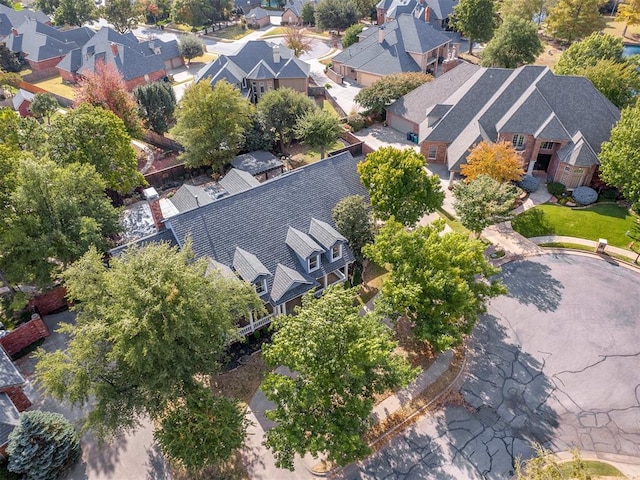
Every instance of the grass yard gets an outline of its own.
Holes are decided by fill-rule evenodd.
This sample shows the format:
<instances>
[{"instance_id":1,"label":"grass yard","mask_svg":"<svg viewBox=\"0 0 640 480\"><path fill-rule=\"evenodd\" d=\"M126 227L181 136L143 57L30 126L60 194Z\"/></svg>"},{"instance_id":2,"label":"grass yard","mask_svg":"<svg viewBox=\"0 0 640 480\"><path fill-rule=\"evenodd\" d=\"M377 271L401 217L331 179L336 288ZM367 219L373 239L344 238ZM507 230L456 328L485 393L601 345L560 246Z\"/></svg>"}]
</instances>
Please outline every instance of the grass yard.
<instances>
[{"instance_id":1,"label":"grass yard","mask_svg":"<svg viewBox=\"0 0 640 480\"><path fill-rule=\"evenodd\" d=\"M298 143L290 146L287 152L292 156L290 161L293 167L296 168L307 164L314 163L320 160L320 150L313 149L302 143ZM325 158L329 152L341 148L345 146L343 142L338 140L326 148Z\"/></svg>"},{"instance_id":2,"label":"grass yard","mask_svg":"<svg viewBox=\"0 0 640 480\"><path fill-rule=\"evenodd\" d=\"M219 30L209 33L208 36L231 41L240 39L252 33L254 31L248 28L244 29L238 25L231 25Z\"/></svg>"},{"instance_id":3,"label":"grass yard","mask_svg":"<svg viewBox=\"0 0 640 480\"><path fill-rule=\"evenodd\" d=\"M323 105L322 110L335 115L336 116L340 116L330 102L326 100L323 100Z\"/></svg>"},{"instance_id":4,"label":"grass yard","mask_svg":"<svg viewBox=\"0 0 640 480\"><path fill-rule=\"evenodd\" d=\"M629 230L633 240L640 241L640 227L637 222L638 217L628 212L628 210L615 204L596 204L590 207L582 209L574 209L552 204L544 204L527 211L513 219L512 224L513 228L527 238L550 235L571 236L596 241L600 238L606 238L609 245L627 249L631 239L624 234Z\"/></svg>"},{"instance_id":5,"label":"grass yard","mask_svg":"<svg viewBox=\"0 0 640 480\"><path fill-rule=\"evenodd\" d=\"M47 91L61 96L71 100L75 99L75 88L69 85L64 84L61 77L58 76L53 78L35 83L33 84Z\"/></svg>"},{"instance_id":6,"label":"grass yard","mask_svg":"<svg viewBox=\"0 0 640 480\"><path fill-rule=\"evenodd\" d=\"M622 37L622 33L624 30L625 23L623 22L616 21L615 17L605 17L606 21L606 25L602 32L618 37ZM624 42L640 43L640 25L632 25L628 27L625 37L622 38Z\"/></svg>"},{"instance_id":7,"label":"grass yard","mask_svg":"<svg viewBox=\"0 0 640 480\"><path fill-rule=\"evenodd\" d=\"M626 478L618 469L609 464L597 461L582 460L588 475L595 480L602 477L606 477L608 479L619 478L623 479ZM572 461L561 464L560 468L563 474L563 478L569 478L574 462Z\"/></svg>"},{"instance_id":8,"label":"grass yard","mask_svg":"<svg viewBox=\"0 0 640 480\"><path fill-rule=\"evenodd\" d=\"M287 33L287 27L284 27L280 26L278 27L274 27L270 29L264 34L260 38L265 38L283 36Z\"/></svg>"}]
</instances>

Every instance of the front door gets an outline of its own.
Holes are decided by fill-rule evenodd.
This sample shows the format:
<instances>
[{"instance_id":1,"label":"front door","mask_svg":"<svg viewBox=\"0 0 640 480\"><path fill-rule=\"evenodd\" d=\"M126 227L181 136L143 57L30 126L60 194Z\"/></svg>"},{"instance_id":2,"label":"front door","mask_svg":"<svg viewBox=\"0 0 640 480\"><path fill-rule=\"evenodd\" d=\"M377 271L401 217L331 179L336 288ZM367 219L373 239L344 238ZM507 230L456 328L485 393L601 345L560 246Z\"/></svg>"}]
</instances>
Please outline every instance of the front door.
<instances>
[{"instance_id":1,"label":"front door","mask_svg":"<svg viewBox=\"0 0 640 480\"><path fill-rule=\"evenodd\" d=\"M538 154L536 161L534 165L534 170L541 170L546 172L549 166L549 164L551 160L551 154Z\"/></svg>"}]
</instances>

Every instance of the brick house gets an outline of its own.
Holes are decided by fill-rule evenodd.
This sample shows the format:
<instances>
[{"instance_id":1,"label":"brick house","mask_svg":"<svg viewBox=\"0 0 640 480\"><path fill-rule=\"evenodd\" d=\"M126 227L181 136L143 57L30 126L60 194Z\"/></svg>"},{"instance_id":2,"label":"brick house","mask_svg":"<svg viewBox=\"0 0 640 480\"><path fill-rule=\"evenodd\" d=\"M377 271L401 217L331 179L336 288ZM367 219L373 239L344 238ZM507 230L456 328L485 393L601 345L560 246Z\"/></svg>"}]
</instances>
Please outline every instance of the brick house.
<instances>
[{"instance_id":1,"label":"brick house","mask_svg":"<svg viewBox=\"0 0 640 480\"><path fill-rule=\"evenodd\" d=\"M164 42L158 39L140 42L131 32L123 35L108 27L103 27L83 46L69 52L57 66L59 72L63 79L70 83L75 83L87 72L94 72L97 61L114 64L123 77L127 87L130 91L138 86L165 78L169 69L176 68L185 63L179 52L177 41Z\"/></svg>"},{"instance_id":2,"label":"brick house","mask_svg":"<svg viewBox=\"0 0 640 480\"><path fill-rule=\"evenodd\" d=\"M49 70L53 74L57 73L56 67L59 63L70 51L80 48L92 38L95 32L86 26L63 31L42 22L32 19L27 19L24 23L12 29L11 34L3 39L9 49L26 60L33 71L44 71Z\"/></svg>"},{"instance_id":3,"label":"brick house","mask_svg":"<svg viewBox=\"0 0 640 480\"><path fill-rule=\"evenodd\" d=\"M315 0L288 0L284 7L284 11L282 17L282 25L302 25L303 22L302 13L305 4L310 3L315 8Z\"/></svg>"},{"instance_id":4,"label":"brick house","mask_svg":"<svg viewBox=\"0 0 640 480\"><path fill-rule=\"evenodd\" d=\"M1 345L0 345L0 458L6 458L6 447L8 443L8 436L18 423L19 417L19 413L27 409L32 404L24 393L22 389L25 383L24 379L11 360Z\"/></svg>"},{"instance_id":5,"label":"brick house","mask_svg":"<svg viewBox=\"0 0 640 480\"><path fill-rule=\"evenodd\" d=\"M555 75L546 67L530 65L516 69L482 68L475 66L459 67L431 82L423 85L391 105L387 110L389 123L395 129L417 133L422 152L428 162L446 164L452 175L458 172L470 149L483 140L491 142L505 141L512 143L521 156L526 173L545 172L550 180L563 183L568 189L590 184L599 164L598 160L601 144L609 139L611 130L620 117L620 111L584 77Z\"/></svg>"},{"instance_id":6,"label":"brick house","mask_svg":"<svg viewBox=\"0 0 640 480\"><path fill-rule=\"evenodd\" d=\"M261 28L266 26L270 24L270 13L264 9L258 6L250 10L248 14L245 17L248 26L254 28Z\"/></svg>"},{"instance_id":7,"label":"brick house","mask_svg":"<svg viewBox=\"0 0 640 480\"><path fill-rule=\"evenodd\" d=\"M380 0L376 7L377 24L380 25L391 21L403 14L409 14L420 20L430 24L437 29L442 30L448 30L451 16L452 18L453 9L457 4L459 0Z\"/></svg>"},{"instance_id":8,"label":"brick house","mask_svg":"<svg viewBox=\"0 0 640 480\"><path fill-rule=\"evenodd\" d=\"M22 89L19 89L18 93L12 98L12 102L14 110L22 117L32 116L32 113L30 107L33 100L35 94Z\"/></svg>"},{"instance_id":9,"label":"brick house","mask_svg":"<svg viewBox=\"0 0 640 480\"><path fill-rule=\"evenodd\" d=\"M16 28L24 23L28 20L31 20L51 25L51 19L41 11L36 11L25 8L17 10L0 3L0 41L4 41L4 38L12 33L12 29Z\"/></svg>"},{"instance_id":10,"label":"brick house","mask_svg":"<svg viewBox=\"0 0 640 480\"><path fill-rule=\"evenodd\" d=\"M262 95L270 90L287 87L304 94L308 93L310 65L296 58L291 50L284 46L266 41L248 41L235 55L222 55L202 68L195 77L195 82L206 81L212 86L222 79L238 87L247 98L256 104Z\"/></svg>"},{"instance_id":11,"label":"brick house","mask_svg":"<svg viewBox=\"0 0 640 480\"><path fill-rule=\"evenodd\" d=\"M385 76L396 73L417 72L436 74L438 65L448 57L451 47L451 39L428 24L408 14L403 14L396 19L381 26L368 28L359 35L360 40L332 58L332 71L344 78L350 78L365 88Z\"/></svg>"},{"instance_id":12,"label":"brick house","mask_svg":"<svg viewBox=\"0 0 640 480\"><path fill-rule=\"evenodd\" d=\"M210 266L252 284L264 302L268 315L256 319L251 314L239 324L239 334L246 335L270 323L274 316L292 313L305 293L314 288L319 292L329 285L347 281L349 268L355 259L344 237L335 229L330 211L344 197L356 194L367 196L356 170L357 161L348 151L294 170L260 184L246 172L248 182L234 193L205 204L197 204L188 210L161 221L166 229L137 242L167 241L173 245L182 245L190 237L195 255L209 260ZM157 214L162 211L152 203L151 210ZM126 246L111 251L117 255Z\"/></svg>"}]
</instances>

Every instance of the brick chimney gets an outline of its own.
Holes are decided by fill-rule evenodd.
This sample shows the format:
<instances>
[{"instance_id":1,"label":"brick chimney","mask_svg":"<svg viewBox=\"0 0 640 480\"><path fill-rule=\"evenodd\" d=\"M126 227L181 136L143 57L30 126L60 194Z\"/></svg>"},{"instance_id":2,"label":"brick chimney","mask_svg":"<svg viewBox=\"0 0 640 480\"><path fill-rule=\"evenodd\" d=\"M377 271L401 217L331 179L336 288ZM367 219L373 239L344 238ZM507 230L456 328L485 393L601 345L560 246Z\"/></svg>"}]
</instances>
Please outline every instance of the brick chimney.
<instances>
[{"instance_id":1,"label":"brick chimney","mask_svg":"<svg viewBox=\"0 0 640 480\"><path fill-rule=\"evenodd\" d=\"M114 56L118 56L119 52L118 51L118 45L115 43L111 43L111 50Z\"/></svg>"},{"instance_id":2,"label":"brick chimney","mask_svg":"<svg viewBox=\"0 0 640 480\"><path fill-rule=\"evenodd\" d=\"M12 35L14 36L18 36L19 34L16 28L12 27L11 30Z\"/></svg>"},{"instance_id":3,"label":"brick chimney","mask_svg":"<svg viewBox=\"0 0 640 480\"><path fill-rule=\"evenodd\" d=\"M164 230L165 227L163 221L164 220L161 209L159 196L155 188L151 187L143 190L143 194L149 205L154 223L155 226L159 231Z\"/></svg>"},{"instance_id":4,"label":"brick chimney","mask_svg":"<svg viewBox=\"0 0 640 480\"><path fill-rule=\"evenodd\" d=\"M379 27L378 32L378 43L382 44L384 40L385 34L385 25L383 25Z\"/></svg>"},{"instance_id":5,"label":"brick chimney","mask_svg":"<svg viewBox=\"0 0 640 480\"><path fill-rule=\"evenodd\" d=\"M430 22L431 10L431 9L428 5L425 9L425 22L429 23Z\"/></svg>"},{"instance_id":6,"label":"brick chimney","mask_svg":"<svg viewBox=\"0 0 640 480\"><path fill-rule=\"evenodd\" d=\"M277 45L273 45L272 49L273 51L273 59L274 63L280 63L281 57L280 48L279 44L275 44Z\"/></svg>"}]
</instances>

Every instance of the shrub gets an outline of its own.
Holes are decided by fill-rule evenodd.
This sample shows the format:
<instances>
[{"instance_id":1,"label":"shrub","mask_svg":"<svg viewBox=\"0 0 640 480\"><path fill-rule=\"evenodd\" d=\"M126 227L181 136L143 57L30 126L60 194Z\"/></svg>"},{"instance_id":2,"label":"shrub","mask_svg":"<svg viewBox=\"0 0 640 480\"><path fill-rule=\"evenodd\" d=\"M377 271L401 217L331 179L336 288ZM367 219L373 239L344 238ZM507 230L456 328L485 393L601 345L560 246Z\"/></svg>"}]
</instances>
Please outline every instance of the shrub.
<instances>
[{"instance_id":1,"label":"shrub","mask_svg":"<svg viewBox=\"0 0 640 480\"><path fill-rule=\"evenodd\" d=\"M27 480L47 480L59 478L61 474L76 462L80 455L79 439L73 427L61 414L39 411L30 411L21 414L19 423L9 436L7 451L9 457L8 470L20 474Z\"/></svg>"},{"instance_id":2,"label":"shrub","mask_svg":"<svg viewBox=\"0 0 640 480\"><path fill-rule=\"evenodd\" d=\"M357 286L361 284L362 282L362 273L360 268L359 267L355 267L352 276L351 281L351 285L353 286Z\"/></svg>"},{"instance_id":3,"label":"shrub","mask_svg":"<svg viewBox=\"0 0 640 480\"><path fill-rule=\"evenodd\" d=\"M593 189L586 186L576 188L573 192L573 199L577 202L583 205L588 205L595 202L597 200L598 196L597 192Z\"/></svg>"},{"instance_id":4,"label":"shrub","mask_svg":"<svg viewBox=\"0 0 640 480\"><path fill-rule=\"evenodd\" d=\"M553 195L557 198L561 197L562 195L565 191L565 185L559 182L552 182L547 185L547 189L549 193Z\"/></svg>"},{"instance_id":5,"label":"shrub","mask_svg":"<svg viewBox=\"0 0 640 480\"><path fill-rule=\"evenodd\" d=\"M539 188L540 182L539 180L531 175L525 175L520 181L516 182L516 185L528 193L535 192Z\"/></svg>"},{"instance_id":6,"label":"shrub","mask_svg":"<svg viewBox=\"0 0 640 480\"><path fill-rule=\"evenodd\" d=\"M356 116L349 116L347 122L347 124L351 127L353 132L357 132L365 127L365 120L362 116L358 115L354 115Z\"/></svg>"},{"instance_id":7,"label":"shrub","mask_svg":"<svg viewBox=\"0 0 640 480\"><path fill-rule=\"evenodd\" d=\"M602 190L600 194L604 200L616 200L618 196L618 193L616 189L610 188L612 189L608 189Z\"/></svg>"}]
</instances>

